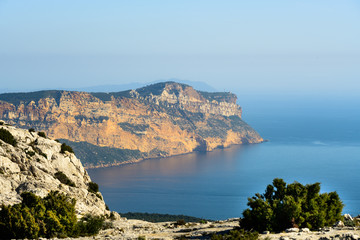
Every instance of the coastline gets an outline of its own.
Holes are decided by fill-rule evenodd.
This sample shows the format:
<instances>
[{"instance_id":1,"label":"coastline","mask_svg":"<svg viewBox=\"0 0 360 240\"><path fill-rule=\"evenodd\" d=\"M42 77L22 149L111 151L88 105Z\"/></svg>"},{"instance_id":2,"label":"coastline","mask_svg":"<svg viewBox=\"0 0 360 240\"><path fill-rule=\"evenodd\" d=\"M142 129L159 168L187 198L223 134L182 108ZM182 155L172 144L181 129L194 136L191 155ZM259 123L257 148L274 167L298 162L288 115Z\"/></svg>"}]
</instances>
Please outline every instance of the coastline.
<instances>
[{"instance_id":1,"label":"coastline","mask_svg":"<svg viewBox=\"0 0 360 240\"><path fill-rule=\"evenodd\" d=\"M266 139L262 139L261 141L253 143L245 143L235 144L231 144L225 147L224 146L220 147L217 147L213 149L205 151L197 151L197 150L190 152L166 156L153 157L147 158L142 158L115 163L109 164L104 164L92 166L84 166L85 169L90 169L107 168L114 167L131 164L135 164L146 160L153 160L166 158L171 157L181 156L190 154L194 154L202 152L206 153L209 152L213 152L219 150L225 149L229 149L233 147L245 145L254 145L268 142L270 141Z\"/></svg>"}]
</instances>

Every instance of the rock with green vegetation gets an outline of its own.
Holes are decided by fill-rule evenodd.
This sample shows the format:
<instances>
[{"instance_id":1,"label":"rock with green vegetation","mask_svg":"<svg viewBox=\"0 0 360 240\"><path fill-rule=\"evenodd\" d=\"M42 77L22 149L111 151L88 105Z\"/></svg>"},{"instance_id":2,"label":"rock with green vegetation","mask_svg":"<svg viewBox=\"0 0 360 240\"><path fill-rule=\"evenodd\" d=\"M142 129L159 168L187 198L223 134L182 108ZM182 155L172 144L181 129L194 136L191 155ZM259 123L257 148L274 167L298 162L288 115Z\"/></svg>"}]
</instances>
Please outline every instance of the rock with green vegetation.
<instances>
[{"instance_id":1,"label":"rock with green vegetation","mask_svg":"<svg viewBox=\"0 0 360 240\"><path fill-rule=\"evenodd\" d=\"M88 185L92 181L80 161L74 154L67 151L65 154L60 153L62 144L48 138L41 137L25 129L19 129L5 124L0 127L5 131L9 132L13 138L17 143L15 147L11 144L4 141L0 140L0 203L7 205L17 204L21 202L21 193L26 192L31 192L40 197L46 197L50 191L58 191L76 200L75 208L76 214L83 216L89 213L97 215L109 214L100 192L93 193L88 191Z\"/></svg>"},{"instance_id":2,"label":"rock with green vegetation","mask_svg":"<svg viewBox=\"0 0 360 240\"><path fill-rule=\"evenodd\" d=\"M269 231L279 232L289 228L301 228L318 229L327 226L331 226L336 222L342 219L341 213L344 206L336 192L324 193L320 193L320 183L303 185L297 182L291 184L287 184L281 179L275 178L272 185L268 185L264 194L257 193L254 197L248 199L247 205L250 207L243 212L244 217L241 222L241 226L247 229L253 229L261 232L266 230Z\"/></svg>"}]
</instances>

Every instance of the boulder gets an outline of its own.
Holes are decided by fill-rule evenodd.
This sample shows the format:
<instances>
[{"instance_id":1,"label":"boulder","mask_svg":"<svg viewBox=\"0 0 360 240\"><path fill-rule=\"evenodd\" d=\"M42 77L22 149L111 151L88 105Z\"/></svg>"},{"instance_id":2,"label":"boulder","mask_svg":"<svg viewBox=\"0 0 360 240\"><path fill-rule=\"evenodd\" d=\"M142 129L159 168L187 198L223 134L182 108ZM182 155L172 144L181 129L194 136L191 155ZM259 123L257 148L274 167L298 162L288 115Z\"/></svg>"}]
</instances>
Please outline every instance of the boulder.
<instances>
[{"instance_id":1,"label":"boulder","mask_svg":"<svg viewBox=\"0 0 360 240\"><path fill-rule=\"evenodd\" d=\"M294 232L299 232L299 228L288 228L290 229L286 229L285 232L289 233Z\"/></svg>"}]
</instances>

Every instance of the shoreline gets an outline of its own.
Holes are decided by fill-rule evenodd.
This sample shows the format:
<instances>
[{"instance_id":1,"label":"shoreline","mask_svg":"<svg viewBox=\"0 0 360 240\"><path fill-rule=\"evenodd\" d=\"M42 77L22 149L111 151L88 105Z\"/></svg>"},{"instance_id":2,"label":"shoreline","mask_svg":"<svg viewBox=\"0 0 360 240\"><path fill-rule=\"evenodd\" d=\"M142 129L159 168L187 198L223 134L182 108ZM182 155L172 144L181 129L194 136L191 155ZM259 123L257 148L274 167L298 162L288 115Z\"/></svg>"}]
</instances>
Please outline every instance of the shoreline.
<instances>
[{"instance_id":1,"label":"shoreline","mask_svg":"<svg viewBox=\"0 0 360 240\"><path fill-rule=\"evenodd\" d=\"M89 169L108 168L121 166L123 165L134 164L147 160L151 160L162 159L172 157L181 156L190 154L203 153L213 152L219 150L229 149L233 147L238 147L244 145L254 145L269 142L269 140L265 139L261 140L263 141L252 143L230 144L229 146L223 147L217 147L211 150L203 151L195 151L179 154L171 155L167 156L163 156L146 158L142 158L120 162L118 163L106 164L91 166L85 166L83 167L87 170Z\"/></svg>"}]
</instances>

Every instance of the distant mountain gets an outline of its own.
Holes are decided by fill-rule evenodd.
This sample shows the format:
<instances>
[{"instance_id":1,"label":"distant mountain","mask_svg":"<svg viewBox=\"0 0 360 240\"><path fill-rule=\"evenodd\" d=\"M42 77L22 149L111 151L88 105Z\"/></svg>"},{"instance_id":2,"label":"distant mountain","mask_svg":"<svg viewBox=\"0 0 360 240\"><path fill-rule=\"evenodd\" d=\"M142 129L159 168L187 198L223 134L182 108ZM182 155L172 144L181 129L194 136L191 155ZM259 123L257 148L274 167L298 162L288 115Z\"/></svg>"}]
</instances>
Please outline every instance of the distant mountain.
<instances>
[{"instance_id":1,"label":"distant mountain","mask_svg":"<svg viewBox=\"0 0 360 240\"><path fill-rule=\"evenodd\" d=\"M167 82L171 81L186 84L192 86L197 90L211 92L218 91L206 83L197 81L191 81L178 79L172 78L174 79L160 80L146 83L136 82L124 84L109 84L92 86L88 87L68 88L61 88L61 90L71 91L94 92L116 92L125 91L131 89L135 89L161 82ZM37 88L35 89L26 89L20 88L16 89L4 88L0 90L0 94L3 93L25 92L34 91L43 91L44 89Z\"/></svg>"},{"instance_id":2,"label":"distant mountain","mask_svg":"<svg viewBox=\"0 0 360 240\"><path fill-rule=\"evenodd\" d=\"M177 79L168 79L166 80L161 80L145 83L136 82L127 84L123 84L115 85L117 84L107 85L101 85L89 87L80 88L64 89L65 90L77 91L92 92L117 92L124 91L130 89L135 89L154 84L161 82L176 82L189 85L193 87L194 89L202 91L213 92L217 90L206 83L196 81L192 81Z\"/></svg>"},{"instance_id":3,"label":"distant mountain","mask_svg":"<svg viewBox=\"0 0 360 240\"><path fill-rule=\"evenodd\" d=\"M236 95L231 93L198 91L189 85L173 82L161 82L136 89L118 92L98 92L44 91L25 93L16 93L0 94L0 118L8 122L21 127L32 128L46 132L51 137L74 142L75 150L78 149L85 166L99 166L116 165L121 163L138 161L146 158L161 157L187 153L195 151L210 151L216 148L228 147L233 144L256 143L264 141L256 131L241 119L242 110L240 106L236 104Z\"/></svg>"}]
</instances>

